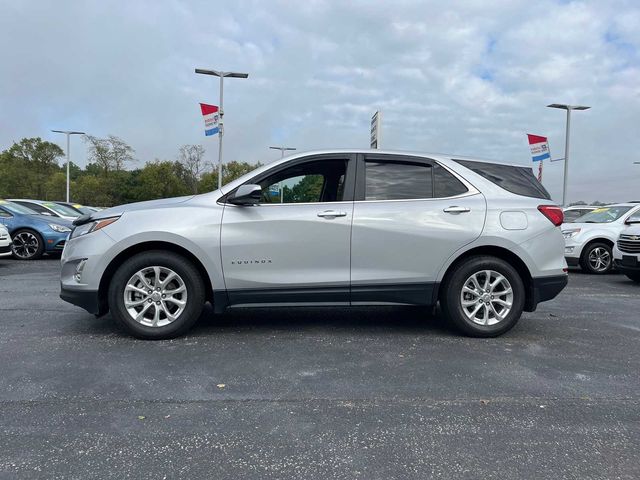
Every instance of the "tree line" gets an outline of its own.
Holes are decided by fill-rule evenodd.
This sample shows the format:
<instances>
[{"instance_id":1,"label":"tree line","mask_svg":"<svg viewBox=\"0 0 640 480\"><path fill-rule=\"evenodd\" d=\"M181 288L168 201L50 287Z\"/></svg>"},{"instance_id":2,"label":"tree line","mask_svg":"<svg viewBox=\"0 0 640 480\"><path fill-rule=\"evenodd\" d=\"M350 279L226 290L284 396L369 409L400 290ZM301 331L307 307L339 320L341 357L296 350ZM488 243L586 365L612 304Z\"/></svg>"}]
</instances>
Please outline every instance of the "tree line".
<instances>
[{"instance_id":1,"label":"tree line","mask_svg":"<svg viewBox=\"0 0 640 480\"><path fill-rule=\"evenodd\" d=\"M140 167L133 148L120 138L112 135L102 138L88 135L84 137L87 146L88 164L83 168L70 162L70 191L71 201L83 204L104 207L139 201L208 192L217 189L218 171L204 161L204 148L200 145L183 145L179 149L175 160L152 160ZM0 153L0 198L29 198L43 200L66 200L66 169L63 150L56 144L37 138L24 138ZM223 185L261 165L232 161L223 165Z\"/></svg>"}]
</instances>

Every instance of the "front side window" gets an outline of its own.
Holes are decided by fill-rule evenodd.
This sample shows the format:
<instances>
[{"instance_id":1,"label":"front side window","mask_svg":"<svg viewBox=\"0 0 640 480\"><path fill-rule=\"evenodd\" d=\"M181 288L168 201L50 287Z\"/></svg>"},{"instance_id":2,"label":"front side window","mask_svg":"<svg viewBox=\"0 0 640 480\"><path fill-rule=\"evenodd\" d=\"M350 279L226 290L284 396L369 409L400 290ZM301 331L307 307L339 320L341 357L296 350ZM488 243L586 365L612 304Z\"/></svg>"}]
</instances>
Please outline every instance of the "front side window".
<instances>
[{"instance_id":1,"label":"front side window","mask_svg":"<svg viewBox=\"0 0 640 480\"><path fill-rule=\"evenodd\" d=\"M55 214L42 206L38 204L28 202L16 201L14 203L32 210L33 211L40 214L52 216L56 216Z\"/></svg>"},{"instance_id":2,"label":"front side window","mask_svg":"<svg viewBox=\"0 0 640 480\"><path fill-rule=\"evenodd\" d=\"M261 203L268 204L278 204L328 202L342 201L344 196L344 188L347 166L347 160L325 160L313 161L292 166L270 176L258 183L262 189L262 196Z\"/></svg>"},{"instance_id":3,"label":"front side window","mask_svg":"<svg viewBox=\"0 0 640 480\"><path fill-rule=\"evenodd\" d=\"M376 161L365 161L365 200L399 200L433 198L433 191L432 167L430 165L409 163Z\"/></svg>"},{"instance_id":4,"label":"front side window","mask_svg":"<svg viewBox=\"0 0 640 480\"><path fill-rule=\"evenodd\" d=\"M10 212L14 214L37 214L38 212L28 207L22 205L15 202L0 201L0 203L3 207L5 209Z\"/></svg>"}]
</instances>

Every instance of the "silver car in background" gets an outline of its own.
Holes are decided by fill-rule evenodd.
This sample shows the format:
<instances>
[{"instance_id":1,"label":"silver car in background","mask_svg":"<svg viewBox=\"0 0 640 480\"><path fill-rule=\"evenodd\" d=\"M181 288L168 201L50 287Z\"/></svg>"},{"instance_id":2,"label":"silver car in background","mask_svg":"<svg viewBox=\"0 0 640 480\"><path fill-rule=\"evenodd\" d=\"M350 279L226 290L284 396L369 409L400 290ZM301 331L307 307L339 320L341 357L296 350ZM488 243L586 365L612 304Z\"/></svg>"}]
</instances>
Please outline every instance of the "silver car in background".
<instances>
[{"instance_id":1,"label":"silver car in background","mask_svg":"<svg viewBox=\"0 0 640 480\"><path fill-rule=\"evenodd\" d=\"M211 193L119 206L79 218L62 255L61 298L99 316L108 311L133 336L150 339L167 338L184 333L197 321L207 300L218 313L228 308L307 305L435 305L439 301L444 315L464 334L487 337L500 335L514 326L524 311L533 311L538 303L555 297L567 284L567 269L563 254L564 242L559 228L564 216L528 168L439 155L363 150L337 150L299 154L264 166Z\"/></svg>"}]
</instances>

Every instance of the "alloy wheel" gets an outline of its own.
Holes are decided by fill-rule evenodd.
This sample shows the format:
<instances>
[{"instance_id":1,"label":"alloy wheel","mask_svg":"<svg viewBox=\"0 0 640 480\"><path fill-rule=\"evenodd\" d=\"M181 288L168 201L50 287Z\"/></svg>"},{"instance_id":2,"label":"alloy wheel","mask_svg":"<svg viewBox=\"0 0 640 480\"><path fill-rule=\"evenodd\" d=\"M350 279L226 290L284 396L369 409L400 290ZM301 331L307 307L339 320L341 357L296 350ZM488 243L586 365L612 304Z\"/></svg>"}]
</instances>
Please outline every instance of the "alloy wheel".
<instances>
[{"instance_id":1,"label":"alloy wheel","mask_svg":"<svg viewBox=\"0 0 640 480\"><path fill-rule=\"evenodd\" d=\"M37 253L39 248L39 240L33 233L29 232L23 231L13 237L13 252L18 258L25 259L29 259Z\"/></svg>"},{"instance_id":2,"label":"alloy wheel","mask_svg":"<svg viewBox=\"0 0 640 480\"><path fill-rule=\"evenodd\" d=\"M177 273L167 267L157 266L150 266L137 271L128 281L124 290L124 305L131 318L140 324L150 327L162 327L175 321L184 311L187 304L187 289L184 281Z\"/></svg>"},{"instance_id":3,"label":"alloy wheel","mask_svg":"<svg viewBox=\"0 0 640 480\"><path fill-rule=\"evenodd\" d=\"M512 309L513 303L513 289L506 277L500 273L493 270L482 270L473 274L464 282L460 297L461 306L466 317L473 322L480 325L494 325L504 320Z\"/></svg>"},{"instance_id":4,"label":"alloy wheel","mask_svg":"<svg viewBox=\"0 0 640 480\"><path fill-rule=\"evenodd\" d=\"M610 268L611 264L611 254L606 248L602 247L596 247L589 252L588 259L589 264L592 269L597 272L605 272Z\"/></svg>"}]
</instances>

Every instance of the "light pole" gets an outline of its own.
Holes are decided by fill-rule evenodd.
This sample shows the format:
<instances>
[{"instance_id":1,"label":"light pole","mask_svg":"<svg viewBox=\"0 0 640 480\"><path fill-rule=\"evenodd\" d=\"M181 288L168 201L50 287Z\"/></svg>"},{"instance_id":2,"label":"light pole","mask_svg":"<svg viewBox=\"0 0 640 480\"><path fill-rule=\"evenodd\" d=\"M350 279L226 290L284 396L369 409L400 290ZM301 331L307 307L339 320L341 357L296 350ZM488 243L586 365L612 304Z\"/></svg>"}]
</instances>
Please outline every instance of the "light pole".
<instances>
[{"instance_id":1,"label":"light pole","mask_svg":"<svg viewBox=\"0 0 640 480\"><path fill-rule=\"evenodd\" d=\"M66 202L70 202L70 135L84 135L86 132L75 131L71 131L51 130L52 132L57 133L61 133L66 135L66 197Z\"/></svg>"},{"instance_id":2,"label":"light pole","mask_svg":"<svg viewBox=\"0 0 640 480\"><path fill-rule=\"evenodd\" d=\"M570 130L571 110L586 110L591 107L587 106L562 104L557 104L553 104L547 105L547 107L554 108L563 109L567 111L566 123L565 146L564 167L563 190L562 206L567 206L566 202L568 181L569 148L570 142Z\"/></svg>"},{"instance_id":3,"label":"light pole","mask_svg":"<svg viewBox=\"0 0 640 480\"><path fill-rule=\"evenodd\" d=\"M224 113L223 106L223 83L225 77L236 78L248 78L248 73L228 72L196 68L194 73L216 76L220 78L219 105L219 116L220 114L219 126L220 130L218 134L219 136L219 154L218 177L218 190L222 185L222 139L224 130L223 123L223 117Z\"/></svg>"},{"instance_id":4,"label":"light pole","mask_svg":"<svg viewBox=\"0 0 640 480\"><path fill-rule=\"evenodd\" d=\"M293 147L275 146L271 146L268 148L278 150L282 151L281 152L281 158L283 158L285 153L285 151L294 151L297 149ZM282 186L280 183L279 187L280 197L280 202L283 203L283 195L284 191Z\"/></svg>"},{"instance_id":5,"label":"light pole","mask_svg":"<svg viewBox=\"0 0 640 480\"><path fill-rule=\"evenodd\" d=\"M285 151L294 151L297 149L292 147L276 146L271 146L268 148L278 150L282 151L281 152L281 158L283 158L285 153Z\"/></svg>"}]
</instances>

